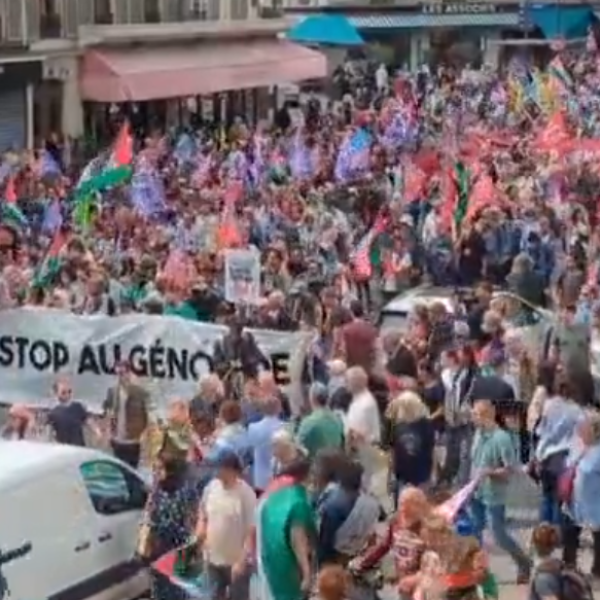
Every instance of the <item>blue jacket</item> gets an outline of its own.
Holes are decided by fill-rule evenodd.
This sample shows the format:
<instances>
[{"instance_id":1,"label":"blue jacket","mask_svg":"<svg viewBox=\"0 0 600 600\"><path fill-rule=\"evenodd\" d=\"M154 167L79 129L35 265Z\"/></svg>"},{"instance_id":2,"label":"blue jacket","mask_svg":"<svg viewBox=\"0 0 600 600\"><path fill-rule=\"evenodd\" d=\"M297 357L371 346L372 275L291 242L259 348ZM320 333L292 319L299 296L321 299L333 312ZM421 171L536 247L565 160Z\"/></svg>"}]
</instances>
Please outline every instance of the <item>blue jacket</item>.
<instances>
[{"instance_id":1,"label":"blue jacket","mask_svg":"<svg viewBox=\"0 0 600 600\"><path fill-rule=\"evenodd\" d=\"M335 547L336 535L341 526L343 525L350 515L358 497L358 494L351 494L337 486L326 494L319 508L320 516L319 539L317 547L317 557L320 564L333 561L338 556Z\"/></svg>"},{"instance_id":2,"label":"blue jacket","mask_svg":"<svg viewBox=\"0 0 600 600\"><path fill-rule=\"evenodd\" d=\"M587 449L583 455L579 452L579 457L569 456L569 462L574 463L578 460L576 468L571 509L572 516L578 525L587 526L594 530L600 529L600 504L597 500L600 496L600 442Z\"/></svg>"},{"instance_id":3,"label":"blue jacket","mask_svg":"<svg viewBox=\"0 0 600 600\"><path fill-rule=\"evenodd\" d=\"M585 414L582 408L574 403L565 400L559 397L553 397L548 399L544 405L540 421L535 433L540 437L536 448L536 459L541 462L553 455L562 452L567 452L570 448L577 425L584 419Z\"/></svg>"}]
</instances>

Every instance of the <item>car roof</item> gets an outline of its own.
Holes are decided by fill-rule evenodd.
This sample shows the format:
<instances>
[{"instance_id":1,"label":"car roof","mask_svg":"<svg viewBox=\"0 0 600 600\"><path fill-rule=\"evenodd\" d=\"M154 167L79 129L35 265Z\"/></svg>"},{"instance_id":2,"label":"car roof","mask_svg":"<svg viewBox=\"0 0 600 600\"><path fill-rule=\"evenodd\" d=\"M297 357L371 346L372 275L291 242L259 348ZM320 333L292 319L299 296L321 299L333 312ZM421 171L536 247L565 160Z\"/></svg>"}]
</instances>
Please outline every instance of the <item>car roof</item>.
<instances>
[{"instance_id":1,"label":"car roof","mask_svg":"<svg viewBox=\"0 0 600 600\"><path fill-rule=\"evenodd\" d=\"M1 441L0 446L0 489L9 487L48 472L49 468L77 463L83 460L107 458L101 451L91 449L54 443L47 443L28 441Z\"/></svg>"},{"instance_id":2,"label":"car roof","mask_svg":"<svg viewBox=\"0 0 600 600\"><path fill-rule=\"evenodd\" d=\"M423 285L411 289L401 293L382 308L382 316L406 314L410 312L416 304L430 305L436 302L440 302L444 304L447 309L452 309L451 300L453 295L457 290L463 293L473 292L474 288L463 288L439 287ZM506 295L519 298L516 294L508 290L497 288L493 290L493 296ZM549 319L552 315L551 311L538 306L531 306L536 310ZM528 303L521 298L522 302Z\"/></svg>"},{"instance_id":3,"label":"car roof","mask_svg":"<svg viewBox=\"0 0 600 600\"><path fill-rule=\"evenodd\" d=\"M415 304L431 304L435 302L443 302L448 308L455 288L450 288L427 286L418 286L400 294L383 307L382 314L397 313L406 313L413 309Z\"/></svg>"}]
</instances>

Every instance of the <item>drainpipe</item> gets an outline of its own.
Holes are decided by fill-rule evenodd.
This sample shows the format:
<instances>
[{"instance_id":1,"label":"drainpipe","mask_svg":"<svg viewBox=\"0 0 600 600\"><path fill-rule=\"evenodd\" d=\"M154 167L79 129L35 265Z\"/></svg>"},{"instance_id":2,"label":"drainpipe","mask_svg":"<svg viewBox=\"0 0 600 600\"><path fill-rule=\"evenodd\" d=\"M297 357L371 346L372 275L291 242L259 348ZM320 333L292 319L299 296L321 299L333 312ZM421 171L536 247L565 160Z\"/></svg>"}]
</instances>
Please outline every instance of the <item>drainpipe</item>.
<instances>
[{"instance_id":1,"label":"drainpipe","mask_svg":"<svg viewBox=\"0 0 600 600\"><path fill-rule=\"evenodd\" d=\"M20 0L20 8L21 12L20 17L21 17L20 21L21 29L22 42L25 47L29 47L29 32L27 14L27 0Z\"/></svg>"}]
</instances>

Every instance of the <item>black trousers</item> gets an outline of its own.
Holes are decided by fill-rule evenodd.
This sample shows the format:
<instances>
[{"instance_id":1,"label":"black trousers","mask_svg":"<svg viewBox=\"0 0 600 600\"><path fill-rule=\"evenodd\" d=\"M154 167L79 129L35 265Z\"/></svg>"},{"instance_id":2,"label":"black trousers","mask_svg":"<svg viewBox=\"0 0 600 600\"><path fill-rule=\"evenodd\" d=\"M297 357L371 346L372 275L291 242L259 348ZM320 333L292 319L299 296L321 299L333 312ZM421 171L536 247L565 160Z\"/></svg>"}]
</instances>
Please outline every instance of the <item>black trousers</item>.
<instances>
[{"instance_id":1,"label":"black trousers","mask_svg":"<svg viewBox=\"0 0 600 600\"><path fill-rule=\"evenodd\" d=\"M141 447L139 443L121 443L115 440L111 440L111 446L115 457L121 460L133 468L137 469L140 461Z\"/></svg>"},{"instance_id":2,"label":"black trousers","mask_svg":"<svg viewBox=\"0 0 600 600\"><path fill-rule=\"evenodd\" d=\"M582 528L575 523L568 515L563 515L562 524L563 562L570 567L576 567L578 552L580 545L580 540ZM592 573L596 577L600 576L600 531L593 531L593 550Z\"/></svg>"}]
</instances>

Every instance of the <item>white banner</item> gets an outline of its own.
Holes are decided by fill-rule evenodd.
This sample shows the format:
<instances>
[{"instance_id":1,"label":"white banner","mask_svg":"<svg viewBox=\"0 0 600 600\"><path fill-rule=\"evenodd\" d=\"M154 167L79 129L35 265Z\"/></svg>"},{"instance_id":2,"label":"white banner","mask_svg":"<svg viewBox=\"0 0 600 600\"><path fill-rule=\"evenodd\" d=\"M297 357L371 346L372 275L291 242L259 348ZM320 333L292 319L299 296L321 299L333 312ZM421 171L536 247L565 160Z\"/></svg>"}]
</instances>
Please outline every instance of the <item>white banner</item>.
<instances>
[{"instance_id":1,"label":"white banner","mask_svg":"<svg viewBox=\"0 0 600 600\"><path fill-rule=\"evenodd\" d=\"M210 370L214 343L228 331L222 326L197 323L175 317L163 317L138 314L118 317L92 316L83 317L57 310L36 308L0 311L0 402L43 406L52 403L52 387L58 375L68 376L72 381L74 398L84 401L92 411L100 409L109 387L115 385L114 365L122 360L129 361L141 384L148 388L159 408L174 397L190 398L198 391L198 379ZM288 361L302 359L296 355L304 349L306 334L266 330L251 330L261 350L270 361L277 380L283 383L288 374Z\"/></svg>"}]
</instances>

